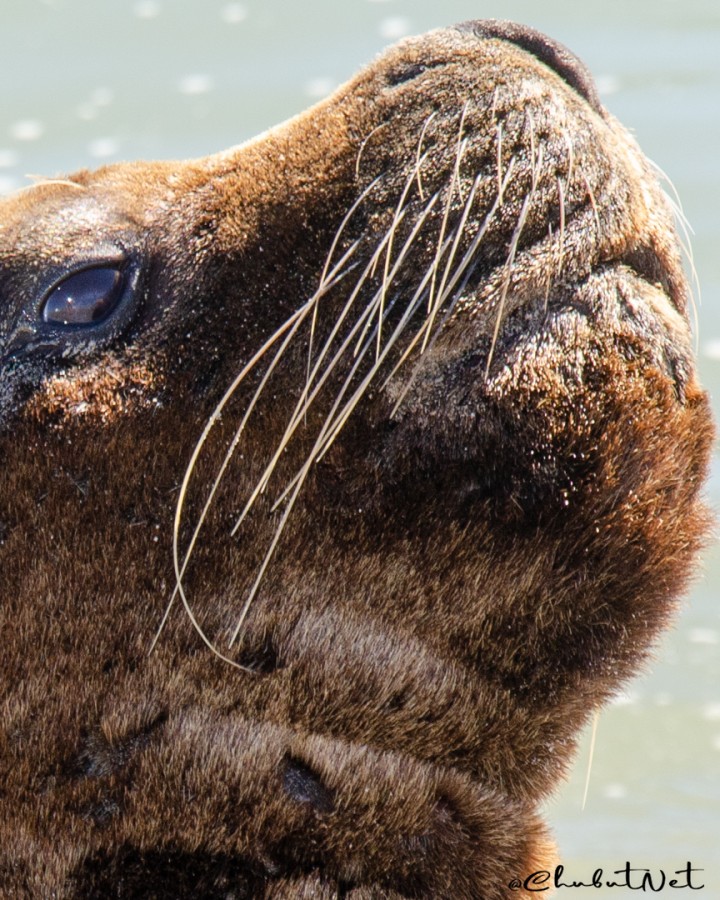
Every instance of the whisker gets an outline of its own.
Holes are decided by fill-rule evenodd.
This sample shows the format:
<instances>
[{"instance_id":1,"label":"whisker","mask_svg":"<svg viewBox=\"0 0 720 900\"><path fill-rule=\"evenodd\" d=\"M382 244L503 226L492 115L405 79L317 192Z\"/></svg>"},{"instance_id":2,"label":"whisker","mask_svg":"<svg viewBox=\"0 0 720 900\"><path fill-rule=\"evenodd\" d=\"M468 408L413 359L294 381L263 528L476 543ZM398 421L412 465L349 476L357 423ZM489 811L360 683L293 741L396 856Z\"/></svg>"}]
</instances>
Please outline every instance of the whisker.
<instances>
[{"instance_id":1,"label":"whisker","mask_svg":"<svg viewBox=\"0 0 720 900\"><path fill-rule=\"evenodd\" d=\"M468 144L468 138L463 138L463 134L465 122L470 105L470 101L466 100L463 105L458 128L455 163L454 168L454 185L457 192L460 203L465 203L462 194L462 183L460 175L460 166Z\"/></svg>"},{"instance_id":2,"label":"whisker","mask_svg":"<svg viewBox=\"0 0 720 900\"><path fill-rule=\"evenodd\" d=\"M534 120L531 109L529 107L525 110L528 123L530 136L531 185L529 195L530 199L529 208L536 193L544 159L544 148L543 144L537 144ZM547 274L545 285L544 306L547 311L549 302L549 298L552 285L552 269L548 265ZM549 225L549 234L552 238L552 225Z\"/></svg>"},{"instance_id":3,"label":"whisker","mask_svg":"<svg viewBox=\"0 0 720 900\"><path fill-rule=\"evenodd\" d=\"M245 413L220 470L221 476L236 448L237 443L252 410L258 401L283 353L295 335L301 322L299 321L289 334L265 373ZM245 517L255 500L264 490L275 466L285 447L285 443L281 441L281 445L258 482L251 498L246 505L241 516L241 520ZM327 293L348 272L346 271L340 277L327 281L322 293ZM357 248L360 242L355 242L337 265L341 266L348 255ZM310 378L303 390L302 397L306 394L313 377L312 372ZM302 421L304 409L297 417L297 424ZM296 412L300 407L301 400L296 406ZM233 536L237 529L237 525L232 532Z\"/></svg>"},{"instance_id":4,"label":"whisker","mask_svg":"<svg viewBox=\"0 0 720 900\"><path fill-rule=\"evenodd\" d=\"M260 584L290 515L297 497L304 483L304 477L298 482L292 497L288 503L258 572L254 582L249 592L235 628L229 642L229 647L233 646L247 617L250 608L259 588Z\"/></svg>"},{"instance_id":5,"label":"whisker","mask_svg":"<svg viewBox=\"0 0 720 900\"><path fill-rule=\"evenodd\" d=\"M366 392L367 388L375 377L386 357L402 333L407 322L419 307L423 295L416 292L417 303L409 305L406 312L390 338L383 347L380 357L376 359L371 369L363 379L343 409L327 430L328 434L322 449L317 456L317 461L321 460L342 430L347 420Z\"/></svg>"},{"instance_id":6,"label":"whisker","mask_svg":"<svg viewBox=\"0 0 720 900\"><path fill-rule=\"evenodd\" d=\"M355 180L358 180L360 176L360 162L366 145L375 134L381 129L386 127L388 123L382 122L369 132L369 133L362 141L356 158L355 167Z\"/></svg>"},{"instance_id":7,"label":"whisker","mask_svg":"<svg viewBox=\"0 0 720 900\"><path fill-rule=\"evenodd\" d=\"M455 230L455 235L446 262L438 291L438 297L431 310L424 325L425 335L420 351L421 355L425 350L436 315L446 298L445 290L448 277L453 265L459 244L479 185L482 179L482 173L478 173L471 188L458 225Z\"/></svg>"},{"instance_id":8,"label":"whisker","mask_svg":"<svg viewBox=\"0 0 720 900\"><path fill-rule=\"evenodd\" d=\"M496 125L496 130L497 138L496 143L497 147L496 154L496 167L497 175L498 195L500 199L500 206L503 202L503 194L505 182L502 169L502 153L503 133L502 122L498 122Z\"/></svg>"},{"instance_id":9,"label":"whisker","mask_svg":"<svg viewBox=\"0 0 720 900\"><path fill-rule=\"evenodd\" d=\"M295 480L295 486L261 564L254 582L249 592L234 631L229 642L230 647L234 644L247 617L249 610L256 595L270 561L273 555L303 485L312 466L323 455L318 452L325 437L328 419L325 423ZM351 399L352 406L348 415L363 395L367 386L374 376L382 361L382 358L375 361L370 373L364 380ZM348 417L345 416L340 424L337 434ZM387 354L389 347L383 347L382 356ZM346 384L350 384L350 376L347 377ZM322 447L322 454L329 447ZM356 360L356 367L360 361Z\"/></svg>"},{"instance_id":10,"label":"whisker","mask_svg":"<svg viewBox=\"0 0 720 900\"><path fill-rule=\"evenodd\" d=\"M305 392L301 395L278 447L261 480L251 496L236 523L232 533L236 533L260 491L260 485L265 484L301 420L336 366L354 340L358 330L363 326L363 334L367 333L367 323L372 321L380 292L379 290L369 303L365 306L356 322L344 339L340 347L325 368L323 374L309 396ZM427 204L405 242L389 276L389 283L392 283L417 235L438 199L437 193ZM357 285L333 328L316 363L310 382L314 382L320 367L359 289ZM363 358L365 350L359 354L357 347L354 356ZM357 363L352 371L356 371Z\"/></svg>"},{"instance_id":11,"label":"whisker","mask_svg":"<svg viewBox=\"0 0 720 900\"><path fill-rule=\"evenodd\" d=\"M394 236L400 220L400 213L403 208L411 186L416 178L416 173L420 173L421 168L427 157L427 153L416 159L416 168L407 179L389 229L389 239L387 243L383 273L383 278L378 309L378 319L376 353L379 354L382 335L383 312L385 303L385 298L388 285L388 276Z\"/></svg>"},{"instance_id":12,"label":"whisker","mask_svg":"<svg viewBox=\"0 0 720 900\"><path fill-rule=\"evenodd\" d=\"M306 304L289 317L263 345L245 366L226 391L211 414L201 436L196 444L185 472L178 496L173 527L173 557L176 585L158 630L150 646L152 652L166 623L170 611L179 593L184 606L195 626L195 620L182 587L182 580L200 532L225 470L232 456L249 417L271 372L275 368L292 338L309 311L318 300L319 291ZM226 454L195 527L189 545L184 554L182 566L179 561L179 533L188 487L198 459L211 431L219 419L225 407L249 372L253 369L273 345L288 329L289 332L270 365L246 412ZM334 269L333 274L343 265L356 249L357 242L347 252ZM323 292L328 290L338 281L332 277L324 284ZM208 639L198 630L205 642L213 648Z\"/></svg>"},{"instance_id":13,"label":"whisker","mask_svg":"<svg viewBox=\"0 0 720 900\"><path fill-rule=\"evenodd\" d=\"M454 311L469 281L477 267L479 261L475 260L473 265L468 266L463 282L453 296L447 309L443 315L427 345L426 353L431 350L442 331L446 323L450 318ZM417 365L410 375L399 396L396 400L390 413L390 419L394 418L399 408L415 381L418 371Z\"/></svg>"},{"instance_id":14,"label":"whisker","mask_svg":"<svg viewBox=\"0 0 720 900\"><path fill-rule=\"evenodd\" d=\"M533 184L537 185L539 166L539 160L536 165L536 152L542 153L542 147L536 149L536 138L532 111L530 107L526 107L524 111L528 123L530 135L530 155L531 175Z\"/></svg>"},{"instance_id":15,"label":"whisker","mask_svg":"<svg viewBox=\"0 0 720 900\"><path fill-rule=\"evenodd\" d=\"M194 447L190 460L185 471L176 506L173 536L174 550L177 543L182 512L189 482L203 447L208 438L211 431L219 419L223 410L243 380L270 348L307 310L309 306L309 302L295 312L263 345L246 365L227 390L209 417L202 434ZM150 654L156 645L178 592L178 586L177 582L159 629L151 643ZM187 562L186 558L181 571L181 577Z\"/></svg>"},{"instance_id":16,"label":"whisker","mask_svg":"<svg viewBox=\"0 0 720 900\"><path fill-rule=\"evenodd\" d=\"M380 386L380 390L384 390L390 381L403 364L423 335L423 325L413 338L410 344L403 353L400 359L395 365L391 372L384 380ZM414 311L416 307L412 306L416 299L424 297L425 293L429 294L429 289L425 291L432 277L432 268L428 268L418 286L408 308ZM448 237L445 241L442 250L443 255L450 246L452 242L452 237ZM407 321L404 317L401 323L406 324ZM423 322L427 319L427 314Z\"/></svg>"},{"instance_id":17,"label":"whisker","mask_svg":"<svg viewBox=\"0 0 720 900\"><path fill-rule=\"evenodd\" d=\"M493 95L490 110L490 118L494 120L497 116L498 101L499 93L499 87L495 86L493 90Z\"/></svg>"},{"instance_id":18,"label":"whisker","mask_svg":"<svg viewBox=\"0 0 720 900\"><path fill-rule=\"evenodd\" d=\"M477 250L486 233L493 218L502 205L502 198L507 184L512 176L516 158L512 157L495 201L485 216L476 236L471 243L446 290L447 293L451 292ZM383 383L380 389L384 389L387 384L394 376L410 354L423 335L422 328L415 336L406 349L398 362Z\"/></svg>"},{"instance_id":19,"label":"whisker","mask_svg":"<svg viewBox=\"0 0 720 900\"><path fill-rule=\"evenodd\" d=\"M556 274L556 278L558 281L561 277L564 259L565 223L565 195L563 185L559 176L556 180L559 202L559 213L558 248L558 258Z\"/></svg>"},{"instance_id":20,"label":"whisker","mask_svg":"<svg viewBox=\"0 0 720 900\"><path fill-rule=\"evenodd\" d=\"M457 165L453 170L453 174L451 184L448 189L439 232L436 244L436 250L431 269L431 280L430 291L428 301L428 315L430 314L435 302L435 285L439 263L445 248L445 232L447 227L457 169Z\"/></svg>"},{"instance_id":21,"label":"whisker","mask_svg":"<svg viewBox=\"0 0 720 900\"><path fill-rule=\"evenodd\" d=\"M496 320L485 372L485 378L488 378L502 321L502 315L510 284L514 262L520 237L526 220L532 196L529 192L524 198L518 221L514 230L505 266L505 273L497 309Z\"/></svg>"},{"instance_id":22,"label":"whisker","mask_svg":"<svg viewBox=\"0 0 720 900\"><path fill-rule=\"evenodd\" d=\"M335 234L322 271L319 284L318 291L322 290L327 278L328 269L338 243L348 223L352 216L374 187L381 180L381 176L378 176L363 190L347 212ZM307 373L305 378L309 378L309 374L311 365L313 341L316 327L318 304L316 304L313 313L310 331L308 353Z\"/></svg>"},{"instance_id":23,"label":"whisker","mask_svg":"<svg viewBox=\"0 0 720 900\"><path fill-rule=\"evenodd\" d=\"M588 795L594 755L594 751L596 743L597 731L600 715L600 711L596 710L593 717L592 726L591 740L588 759L588 763L585 782L581 809L585 810Z\"/></svg>"},{"instance_id":24,"label":"whisker","mask_svg":"<svg viewBox=\"0 0 720 900\"><path fill-rule=\"evenodd\" d=\"M566 195L570 195L572 188L572 183L574 174L575 156L574 145L566 130L563 129L563 135L568 151L568 169L566 179Z\"/></svg>"},{"instance_id":25,"label":"whisker","mask_svg":"<svg viewBox=\"0 0 720 900\"><path fill-rule=\"evenodd\" d=\"M582 177L584 182L594 216L598 240L602 231L600 219L595 195L585 173L582 173Z\"/></svg>"},{"instance_id":26,"label":"whisker","mask_svg":"<svg viewBox=\"0 0 720 900\"><path fill-rule=\"evenodd\" d=\"M420 307L423 302L424 291L430 276L429 271L417 289L392 335L385 345L381 357L375 361L373 366L344 407L332 423L325 421L328 427L323 429L327 434L322 447L316 457L319 462L330 448L342 430L346 422L365 393L368 387L376 375L389 352L403 333L408 322ZM387 378L381 387L381 390L387 383ZM446 247L450 242L450 238L447 238ZM343 394L349 381L343 387Z\"/></svg>"},{"instance_id":27,"label":"whisker","mask_svg":"<svg viewBox=\"0 0 720 900\"><path fill-rule=\"evenodd\" d=\"M669 176L654 160L646 158L649 165L661 179L669 188L673 196L668 198L680 218L691 233L694 233L687 218L684 213L681 199L673 182Z\"/></svg>"},{"instance_id":28,"label":"whisker","mask_svg":"<svg viewBox=\"0 0 720 900\"><path fill-rule=\"evenodd\" d=\"M467 100L463 107L459 125L455 161L440 228L432 271L432 279L428 304L428 334L436 314L438 305L435 297L436 291L435 287L437 274L441 256L441 249L444 253L444 239L454 192L460 180L460 166L468 144L467 138L462 139L462 133L469 104ZM447 273L452 261L452 253L451 258L446 265L441 282L440 291L441 295ZM453 247L456 248L460 235L460 230L458 229ZM459 195L462 203L462 194L459 190ZM426 343L424 343L421 349L422 353Z\"/></svg>"},{"instance_id":29,"label":"whisker","mask_svg":"<svg viewBox=\"0 0 720 900\"><path fill-rule=\"evenodd\" d=\"M355 362L341 387L317 437L315 444L302 468L275 502L273 509L277 508L285 499L290 491L305 479L307 472L312 464L320 460L330 447L376 374L385 358L399 337L403 332L408 321L422 303L424 289L430 274L426 272L426 276L419 286L390 338L363 381L336 417L336 412L352 382L363 357L373 342L373 333L357 355ZM430 201L409 237L401 257L405 255L415 236L439 195L437 193ZM343 348L339 349L336 358L341 356ZM352 334L345 341L349 342L352 338ZM403 259L400 257L396 267ZM291 502L294 502L295 493Z\"/></svg>"},{"instance_id":30,"label":"whisker","mask_svg":"<svg viewBox=\"0 0 720 900\"><path fill-rule=\"evenodd\" d=\"M458 263L460 248L482 179L482 172L476 175L465 198L460 171L470 140L462 135L470 102L465 102L459 121L455 157L439 223L434 256L388 337L382 335L388 316L402 294L389 301L389 293L421 231L441 197L440 190L433 195L417 217L394 259L394 246L399 229L408 212L409 191L416 182L420 201L426 202L421 173L430 153L421 149L435 112L425 120L419 137L413 170L407 177L387 229L372 253L316 354L315 349L320 300L358 265L351 262L361 243L359 239L348 248L337 265L332 263L350 219L383 177L377 176L354 202L335 233L314 295L285 322L245 367L218 404L194 450L180 489L173 531L173 561L176 585L153 646L159 637L175 598L179 596L194 627L212 652L225 659L202 630L188 602L183 579L214 498L251 415L300 328L309 321L308 350L304 384L273 453L245 503L231 533L234 537L259 497L265 491L284 453L343 360L352 352L351 363L301 465L271 506L273 512L283 509L247 595L229 641L230 648L236 643L289 518L312 468L327 453L376 379L420 308L426 303L427 311L379 388L383 390L418 346L420 356L436 343L480 262L477 252L505 198L505 192L518 162L513 154L503 170L503 122L497 122L497 195ZM180 526L192 475L211 429L244 378L273 347L277 346L228 446L181 561ZM496 318L486 371L487 377L500 331L519 243L535 193L542 161L542 147L537 145L532 114L528 109L532 187L523 202L503 267ZM383 257L378 287L360 310L351 316L364 286L375 277ZM564 186L558 177L560 204L560 266L561 270L565 222ZM420 369L415 367L394 402L391 417L396 413ZM457 224L450 230L450 217L456 190L462 206ZM365 138L355 161L358 178L363 149L377 128ZM373 348L375 353L366 373L361 373ZM567 174L572 173L572 157Z\"/></svg>"},{"instance_id":31,"label":"whisker","mask_svg":"<svg viewBox=\"0 0 720 900\"><path fill-rule=\"evenodd\" d=\"M420 158L422 147L426 132L430 123L436 115L436 111L433 111L426 119L421 132L416 153L415 171L417 172L417 181L419 198L421 202L425 202L420 166Z\"/></svg>"},{"instance_id":32,"label":"whisker","mask_svg":"<svg viewBox=\"0 0 720 900\"><path fill-rule=\"evenodd\" d=\"M486 216L478 233L468 249L444 292L445 298L450 295L472 259L500 203L499 196ZM325 454L339 433L379 367L380 360L357 390L336 421L324 447L318 457L318 461ZM385 355L403 331L408 319L422 301L422 293L428 281L428 273L426 273L404 315L385 349ZM447 313L442 320L441 325L445 322L461 295L475 267L474 265L469 270ZM396 364L391 373L382 383L381 390L385 388L389 381L398 370L409 354L411 347L403 353L401 360ZM395 404L391 416L395 414L410 385L406 385L400 397ZM423 324L411 343L413 347L422 337L425 325ZM506 177L511 177L514 160L512 158ZM449 246L452 238L448 238L444 247ZM435 334L439 334L439 327Z\"/></svg>"},{"instance_id":33,"label":"whisker","mask_svg":"<svg viewBox=\"0 0 720 900\"><path fill-rule=\"evenodd\" d=\"M354 359L353 364L337 394L332 406L318 434L317 440L322 441L333 422L333 418L355 377L365 357L374 343L374 331ZM271 511L275 512L283 503L296 485L302 474L302 467L290 481L274 502ZM394 299L387 307L388 313L394 307ZM338 351L338 359L342 351ZM319 460L319 455L315 461Z\"/></svg>"},{"instance_id":34,"label":"whisker","mask_svg":"<svg viewBox=\"0 0 720 900\"><path fill-rule=\"evenodd\" d=\"M546 271L544 302L544 308L546 312L549 305L549 300L553 282L553 266L551 261L547 266ZM552 223L548 223L548 240L551 241L553 237L553 232Z\"/></svg>"},{"instance_id":35,"label":"whisker","mask_svg":"<svg viewBox=\"0 0 720 900\"><path fill-rule=\"evenodd\" d=\"M181 583L177 582L177 590L179 594L184 608L194 629L211 652L222 661L227 663L235 668L252 674L253 670L231 659L222 653L207 636L197 620L188 601Z\"/></svg>"},{"instance_id":36,"label":"whisker","mask_svg":"<svg viewBox=\"0 0 720 900\"><path fill-rule=\"evenodd\" d=\"M652 160L647 160L650 166L660 178L670 189L672 196L665 191L663 193L673 212L681 233L677 238L678 242L690 269L691 281L694 291L690 291L690 299L693 316L693 322L695 338L695 348L697 353L699 336L698 305L702 303L702 289L695 263L691 237L694 233L691 225L684 212L681 200L673 182L660 166ZM697 291L697 302L694 296Z\"/></svg>"},{"instance_id":37,"label":"whisker","mask_svg":"<svg viewBox=\"0 0 720 900\"><path fill-rule=\"evenodd\" d=\"M366 271L369 278L374 278L376 273L378 263L381 255L393 233L394 219L383 236L372 256ZM358 340L354 353L357 354L359 348L365 339L367 333L372 327L372 316L366 317L366 324ZM405 207L399 212L398 217L400 221L404 220L407 210ZM362 285L358 285L357 289L352 293L355 298L359 292L361 286L364 286L365 280L364 278ZM374 299L378 298L379 294L375 293ZM373 314L375 309L373 305Z\"/></svg>"}]
</instances>

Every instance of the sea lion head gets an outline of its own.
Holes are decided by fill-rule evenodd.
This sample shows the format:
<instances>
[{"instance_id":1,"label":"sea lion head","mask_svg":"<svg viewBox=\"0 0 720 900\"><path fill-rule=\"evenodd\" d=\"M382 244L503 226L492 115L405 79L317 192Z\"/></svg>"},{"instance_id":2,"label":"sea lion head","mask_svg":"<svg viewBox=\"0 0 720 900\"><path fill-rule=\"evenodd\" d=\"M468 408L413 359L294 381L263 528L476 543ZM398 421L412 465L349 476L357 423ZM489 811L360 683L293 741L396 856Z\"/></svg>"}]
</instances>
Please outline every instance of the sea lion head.
<instances>
[{"instance_id":1,"label":"sea lion head","mask_svg":"<svg viewBox=\"0 0 720 900\"><path fill-rule=\"evenodd\" d=\"M10 724L3 757L15 763L6 798L7 884L93 896L118 884L183 883L209 896L231 881L244 896L300 896L312 887L349 896L505 897L510 882L549 860L548 840L535 808L563 774L585 719L637 669L685 586L707 524L700 497L712 433L707 399L697 383L688 320L689 297L669 203L634 140L600 105L589 73L569 51L530 29L499 22L474 22L402 41L317 107L248 143L200 161L118 164L33 186L0 202L0 507L5 625L15 637L2 666ZM175 600L151 656L147 655L170 595ZM188 818L178 815L178 797L188 797ZM43 792L28 803L28 784Z\"/></svg>"}]
</instances>

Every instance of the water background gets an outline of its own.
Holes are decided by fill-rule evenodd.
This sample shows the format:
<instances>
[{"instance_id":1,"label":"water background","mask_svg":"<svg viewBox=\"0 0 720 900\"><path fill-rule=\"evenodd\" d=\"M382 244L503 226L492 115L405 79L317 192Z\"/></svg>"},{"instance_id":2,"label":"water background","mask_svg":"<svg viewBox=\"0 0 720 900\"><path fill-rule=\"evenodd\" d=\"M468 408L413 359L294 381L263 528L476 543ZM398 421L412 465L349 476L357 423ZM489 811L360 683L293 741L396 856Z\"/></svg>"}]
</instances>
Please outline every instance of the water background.
<instances>
[{"instance_id":1,"label":"water background","mask_svg":"<svg viewBox=\"0 0 720 900\"><path fill-rule=\"evenodd\" d=\"M213 152L231 146L297 112L330 91L397 37L472 18L514 18L546 31L572 48L593 70L605 105L634 131L643 149L672 179L695 233L692 243L702 296L698 312L698 346L702 379L719 407L720 391L720 0L508 0L445 0L444 4L427 0L243 0L2 0L0 7L0 192L23 185L27 174L51 175L115 160L145 157L178 158ZM568 782L547 807L569 880L588 879L598 866L610 872L626 864L671 872L690 862L704 870L705 889L694 896L720 898L720 554L716 546L707 553L702 574L673 632L661 643L651 673L630 684L627 694L600 716L586 807L581 809L589 745L586 737ZM616 889L560 890L558 897L635 897L646 894ZM720 510L720 469L717 465L709 496ZM691 896L668 888L663 895Z\"/></svg>"}]
</instances>

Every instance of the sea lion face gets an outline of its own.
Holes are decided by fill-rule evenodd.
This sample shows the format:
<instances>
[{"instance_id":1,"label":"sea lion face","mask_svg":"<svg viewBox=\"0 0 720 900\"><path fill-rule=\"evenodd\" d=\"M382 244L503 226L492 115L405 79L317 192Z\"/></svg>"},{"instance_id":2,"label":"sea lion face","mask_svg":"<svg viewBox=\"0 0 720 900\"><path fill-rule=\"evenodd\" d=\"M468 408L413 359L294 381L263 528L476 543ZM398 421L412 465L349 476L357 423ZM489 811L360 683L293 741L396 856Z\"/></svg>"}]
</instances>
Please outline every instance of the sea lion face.
<instances>
[{"instance_id":1,"label":"sea lion face","mask_svg":"<svg viewBox=\"0 0 720 900\"><path fill-rule=\"evenodd\" d=\"M706 400L696 381L687 321L688 296L668 204L635 141L599 106L589 74L567 50L527 28L486 21L404 41L310 112L239 148L189 163L122 164L38 185L0 202L0 508L5 622L18 638L3 662L10 724L2 756L16 767L8 788L7 885L93 896L115 884L196 877L194 891L218 890L230 875L247 893L353 886L384 896L504 896L509 880L547 862L547 840L534 808L564 770L585 717L635 671L683 587L706 525L699 497L712 432ZM175 582L174 606L152 655L146 655ZM177 820L177 796L192 797L192 822ZM25 800L30 783L43 789L36 804Z\"/></svg>"}]
</instances>

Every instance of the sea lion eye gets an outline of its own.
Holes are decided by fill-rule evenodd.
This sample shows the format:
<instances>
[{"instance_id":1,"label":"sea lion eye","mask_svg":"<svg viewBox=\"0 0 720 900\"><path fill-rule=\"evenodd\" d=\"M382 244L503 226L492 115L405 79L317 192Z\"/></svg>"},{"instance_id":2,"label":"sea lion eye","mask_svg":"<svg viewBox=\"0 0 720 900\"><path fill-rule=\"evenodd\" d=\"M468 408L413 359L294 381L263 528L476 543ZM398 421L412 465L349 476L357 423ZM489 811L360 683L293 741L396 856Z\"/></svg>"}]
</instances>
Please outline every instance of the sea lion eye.
<instances>
[{"instance_id":1,"label":"sea lion eye","mask_svg":"<svg viewBox=\"0 0 720 900\"><path fill-rule=\"evenodd\" d=\"M108 317L117 305L123 293L125 279L122 268L111 266L97 266L69 275L51 289L47 295L42 310L42 317L44 322L56 325L69 326L87 326L99 323Z\"/></svg>"}]
</instances>

